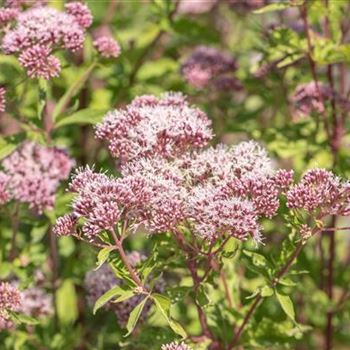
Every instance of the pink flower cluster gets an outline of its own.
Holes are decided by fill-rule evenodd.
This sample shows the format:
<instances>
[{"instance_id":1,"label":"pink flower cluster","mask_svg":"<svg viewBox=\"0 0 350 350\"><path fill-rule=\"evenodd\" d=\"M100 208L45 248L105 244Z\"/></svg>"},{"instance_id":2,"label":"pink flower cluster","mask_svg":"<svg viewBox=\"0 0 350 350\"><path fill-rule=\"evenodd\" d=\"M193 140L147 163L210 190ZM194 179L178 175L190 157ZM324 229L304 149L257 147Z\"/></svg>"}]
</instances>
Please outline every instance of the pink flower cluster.
<instances>
[{"instance_id":1,"label":"pink flower cluster","mask_svg":"<svg viewBox=\"0 0 350 350\"><path fill-rule=\"evenodd\" d=\"M0 8L0 28L4 27L11 22L16 19L16 18L18 14L19 13L17 9L11 8Z\"/></svg>"},{"instance_id":2,"label":"pink flower cluster","mask_svg":"<svg viewBox=\"0 0 350 350\"><path fill-rule=\"evenodd\" d=\"M8 311L13 311L17 312L20 308L22 304L22 298L21 294L18 289L14 286L7 282L0 282L0 330L12 329L14 327L14 323L12 322L10 317Z\"/></svg>"},{"instance_id":3,"label":"pink flower cluster","mask_svg":"<svg viewBox=\"0 0 350 350\"><path fill-rule=\"evenodd\" d=\"M92 22L92 17L90 11L86 5L78 2L72 2L65 5L66 12L61 12L53 8L45 7L34 7L18 14L16 20L16 24L13 28L6 31L2 41L2 49L7 54L14 54L19 55L19 60L22 66L27 69L30 77L49 79L58 75L60 71L60 62L55 56L51 55L52 51L58 49L66 49L72 51L76 51L82 47L84 40L86 28L90 26Z\"/></svg>"},{"instance_id":4,"label":"pink flower cluster","mask_svg":"<svg viewBox=\"0 0 350 350\"><path fill-rule=\"evenodd\" d=\"M224 88L230 87L239 88L241 85L237 79L231 74L236 71L238 67L236 61L232 56L213 47L200 46L195 49L182 65L181 70L184 77L189 84L197 88L205 88L211 83L217 88Z\"/></svg>"},{"instance_id":5,"label":"pink flower cluster","mask_svg":"<svg viewBox=\"0 0 350 350\"><path fill-rule=\"evenodd\" d=\"M47 294L45 290L41 288L35 286L24 290L21 294L22 294L22 305L20 309L21 313L22 313L35 318L44 317L53 314L53 302L51 294Z\"/></svg>"},{"instance_id":6,"label":"pink flower cluster","mask_svg":"<svg viewBox=\"0 0 350 350\"><path fill-rule=\"evenodd\" d=\"M29 204L29 207L35 209L40 213L45 209L53 208L55 198L55 194L60 182L68 177L74 162L63 150L56 148L50 148L31 143L25 143L2 161L3 172L0 172L0 203L11 200Z\"/></svg>"},{"instance_id":7,"label":"pink flower cluster","mask_svg":"<svg viewBox=\"0 0 350 350\"><path fill-rule=\"evenodd\" d=\"M230 147L222 145L202 149L212 136L209 122L204 114L186 103L184 97L177 95L165 95L160 99L150 96L143 96L135 100L123 110L109 114L96 130L97 137L108 141L113 155L121 158L121 178L115 178L89 168L79 169L68 187L76 194L72 206L73 212L59 219L54 231L59 235L69 235L75 232L77 223L82 224L83 236L94 242L103 231L112 232L119 221L125 223L130 231L141 225L150 233L177 232L180 226L187 226L193 234L210 242L230 235L244 241L249 237L261 242L260 218L273 218L280 206L280 195L286 196L289 208L310 210L321 209L323 214L349 215L350 211L348 201L349 184L342 182L331 173L321 169L315 169L308 172L297 185L293 182L293 171L280 169L276 171L265 149L252 140Z\"/></svg>"},{"instance_id":8,"label":"pink flower cluster","mask_svg":"<svg viewBox=\"0 0 350 350\"><path fill-rule=\"evenodd\" d=\"M342 182L340 179L330 172L324 169L311 169L302 178L300 182L292 187L290 189L287 193L288 207L292 209L303 209L308 212L313 214L317 210L321 216L328 215L343 215L345 216L350 214L350 186L349 182Z\"/></svg>"},{"instance_id":9,"label":"pink flower cluster","mask_svg":"<svg viewBox=\"0 0 350 350\"><path fill-rule=\"evenodd\" d=\"M0 112L4 112L6 108L6 96L5 98L6 93L6 89L4 87L0 87Z\"/></svg>"},{"instance_id":10,"label":"pink flower cluster","mask_svg":"<svg viewBox=\"0 0 350 350\"><path fill-rule=\"evenodd\" d=\"M326 103L334 100L337 104L338 108L348 111L350 108L350 102L343 96L342 96L331 88L331 87L321 83L318 83L318 89L314 81L309 83L303 84L298 86L293 94L292 98L292 102L294 107L295 113L295 117L297 118L309 116L313 113L323 113L326 107Z\"/></svg>"},{"instance_id":11,"label":"pink flower cluster","mask_svg":"<svg viewBox=\"0 0 350 350\"><path fill-rule=\"evenodd\" d=\"M87 300L89 305L93 306L99 297L115 286L121 285L122 281L121 279L117 278L115 274L109 265L103 264L97 271L93 270L87 273L85 277L85 288L87 292ZM130 313L143 298L141 295L136 295L129 299L119 303L108 302L104 307L106 309L115 313L118 323L122 327L126 326ZM136 267L145 257L137 252L133 252L126 255L133 267ZM141 315L140 321L145 319L151 308L151 303L147 303Z\"/></svg>"},{"instance_id":12,"label":"pink flower cluster","mask_svg":"<svg viewBox=\"0 0 350 350\"><path fill-rule=\"evenodd\" d=\"M94 40L93 44L99 53L104 57L108 58L113 57L115 58L119 56L121 52L121 49L117 41L112 38L113 37L107 36L101 36Z\"/></svg>"},{"instance_id":13,"label":"pink flower cluster","mask_svg":"<svg viewBox=\"0 0 350 350\"><path fill-rule=\"evenodd\" d=\"M172 342L167 344L162 345L161 350L193 350L183 342L180 343L176 342Z\"/></svg>"},{"instance_id":14,"label":"pink flower cluster","mask_svg":"<svg viewBox=\"0 0 350 350\"><path fill-rule=\"evenodd\" d=\"M331 88L321 83L318 83L318 89L313 81L305 84L299 85L296 89L292 97L292 100L296 114L298 117L311 115L312 112L322 113L324 110L324 101L328 100L332 97L332 92Z\"/></svg>"},{"instance_id":15,"label":"pink flower cluster","mask_svg":"<svg viewBox=\"0 0 350 350\"><path fill-rule=\"evenodd\" d=\"M168 93L163 95L159 98L152 96L142 96L135 99L126 108L108 113L101 124L97 125L96 131L96 135L99 139L108 141L109 149L114 156L119 158L123 162L132 160L138 158L158 154L164 157L170 158L175 157L193 147L198 148L203 147L212 138L211 123L203 112L189 105L184 96L180 94L172 94Z\"/></svg>"}]
</instances>

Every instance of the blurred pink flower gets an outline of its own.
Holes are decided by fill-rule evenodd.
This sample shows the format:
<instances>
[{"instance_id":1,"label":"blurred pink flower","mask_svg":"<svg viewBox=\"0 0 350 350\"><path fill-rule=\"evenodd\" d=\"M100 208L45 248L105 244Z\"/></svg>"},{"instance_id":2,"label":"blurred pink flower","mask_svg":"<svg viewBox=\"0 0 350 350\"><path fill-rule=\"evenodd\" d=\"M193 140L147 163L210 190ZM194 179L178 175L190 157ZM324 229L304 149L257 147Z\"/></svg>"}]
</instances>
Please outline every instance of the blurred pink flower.
<instances>
[{"instance_id":1,"label":"blurred pink flower","mask_svg":"<svg viewBox=\"0 0 350 350\"><path fill-rule=\"evenodd\" d=\"M19 13L17 9L11 8L0 8L0 27L2 27L6 25L17 17L18 13Z\"/></svg>"},{"instance_id":2,"label":"blurred pink flower","mask_svg":"<svg viewBox=\"0 0 350 350\"><path fill-rule=\"evenodd\" d=\"M13 285L7 282L0 282L0 331L14 328L15 324L11 319L9 315L8 311L19 311L22 304L22 296L19 290Z\"/></svg>"},{"instance_id":3,"label":"blurred pink flower","mask_svg":"<svg viewBox=\"0 0 350 350\"><path fill-rule=\"evenodd\" d=\"M236 88L240 89L241 85L238 80L227 74L231 74L236 71L238 67L235 59L227 53L213 47L198 46L184 62L181 67L181 71L184 77L189 84L197 88L203 88L208 86L212 82L215 84L216 88L221 88L226 89L228 84L228 78L231 78L229 82L229 86L236 89Z\"/></svg>"},{"instance_id":4,"label":"blurred pink flower","mask_svg":"<svg viewBox=\"0 0 350 350\"><path fill-rule=\"evenodd\" d=\"M73 16L78 24L83 28L87 28L91 26L93 19L90 9L84 4L80 2L71 2L66 4L65 5L65 10L68 14Z\"/></svg>"},{"instance_id":5,"label":"blurred pink flower","mask_svg":"<svg viewBox=\"0 0 350 350\"><path fill-rule=\"evenodd\" d=\"M99 53L104 57L113 57L115 58L119 56L121 52L121 49L117 41L116 41L111 37L105 36L101 36L94 40L93 44L96 48Z\"/></svg>"},{"instance_id":6,"label":"blurred pink flower","mask_svg":"<svg viewBox=\"0 0 350 350\"><path fill-rule=\"evenodd\" d=\"M5 175L11 177L6 189L10 199L29 204L29 208L34 208L40 213L45 209L49 209L53 207L55 198L55 194L61 180L67 179L74 162L63 150L56 148L51 148L42 146L32 143L25 143L2 161L2 165Z\"/></svg>"}]
</instances>

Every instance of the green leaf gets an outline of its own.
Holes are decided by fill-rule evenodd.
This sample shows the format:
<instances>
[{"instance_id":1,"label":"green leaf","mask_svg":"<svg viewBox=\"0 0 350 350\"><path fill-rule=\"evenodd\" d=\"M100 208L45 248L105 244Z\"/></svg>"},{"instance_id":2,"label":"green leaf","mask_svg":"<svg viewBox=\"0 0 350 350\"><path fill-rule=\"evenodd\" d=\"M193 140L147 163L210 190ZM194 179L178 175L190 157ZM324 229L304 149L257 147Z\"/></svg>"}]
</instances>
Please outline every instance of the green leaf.
<instances>
[{"instance_id":1,"label":"green leaf","mask_svg":"<svg viewBox=\"0 0 350 350\"><path fill-rule=\"evenodd\" d=\"M69 279L65 279L61 286L57 291L57 307L58 317L61 323L66 325L72 323L76 320L78 316L77 299L76 293L73 281Z\"/></svg>"},{"instance_id":2,"label":"green leaf","mask_svg":"<svg viewBox=\"0 0 350 350\"><path fill-rule=\"evenodd\" d=\"M100 309L103 306L109 301L113 298L115 297L124 295L127 292L119 286L116 286L109 290L105 293L99 298L97 300L95 303L93 310L93 314L95 314L99 308Z\"/></svg>"},{"instance_id":3,"label":"green leaf","mask_svg":"<svg viewBox=\"0 0 350 350\"><path fill-rule=\"evenodd\" d=\"M169 324L171 328L176 334L180 335L183 339L187 337L187 334L183 327L182 327L180 323L173 319L170 319L169 322Z\"/></svg>"},{"instance_id":4,"label":"green leaf","mask_svg":"<svg viewBox=\"0 0 350 350\"><path fill-rule=\"evenodd\" d=\"M35 325L39 323L35 318L29 316L24 314L18 313L12 311L8 311L8 313L10 317L15 323L20 324Z\"/></svg>"},{"instance_id":5,"label":"green leaf","mask_svg":"<svg viewBox=\"0 0 350 350\"><path fill-rule=\"evenodd\" d=\"M39 79L38 86L39 84L39 94L37 110L37 116L40 121L42 119L43 113L47 100L48 94L48 90L49 86L47 81L43 79Z\"/></svg>"},{"instance_id":6,"label":"green leaf","mask_svg":"<svg viewBox=\"0 0 350 350\"><path fill-rule=\"evenodd\" d=\"M126 337L130 335L134 329L146 303L148 299L148 297L147 297L141 301L132 311L130 314L127 324L126 329L127 327L128 333L124 336Z\"/></svg>"},{"instance_id":7,"label":"green leaf","mask_svg":"<svg viewBox=\"0 0 350 350\"><path fill-rule=\"evenodd\" d=\"M295 313L293 303L290 297L286 295L284 295L275 290L276 295L279 302L283 310L290 319L292 319L295 323Z\"/></svg>"},{"instance_id":8,"label":"green leaf","mask_svg":"<svg viewBox=\"0 0 350 350\"><path fill-rule=\"evenodd\" d=\"M15 150L17 146L16 144L8 143L3 139L1 139L0 144L0 160L4 159L6 157L12 153ZM1 141L3 140L4 142Z\"/></svg>"},{"instance_id":9,"label":"green leaf","mask_svg":"<svg viewBox=\"0 0 350 350\"><path fill-rule=\"evenodd\" d=\"M264 286L261 290L261 296L264 297L269 297L273 295L274 293L274 292L273 288L272 288L268 286Z\"/></svg>"},{"instance_id":10,"label":"green leaf","mask_svg":"<svg viewBox=\"0 0 350 350\"><path fill-rule=\"evenodd\" d=\"M276 3L270 4L261 8L257 10L253 11L253 13L257 14L261 14L270 12L283 10L292 6L287 2L282 2L284 3Z\"/></svg>"},{"instance_id":11,"label":"green leaf","mask_svg":"<svg viewBox=\"0 0 350 350\"><path fill-rule=\"evenodd\" d=\"M78 124L94 124L92 125L99 123L102 119L106 112L107 111L103 109L101 110L92 109L86 108L88 109L83 109L71 115L62 117L63 118L58 119L58 120L55 125L55 129L63 126Z\"/></svg>"},{"instance_id":12,"label":"green leaf","mask_svg":"<svg viewBox=\"0 0 350 350\"><path fill-rule=\"evenodd\" d=\"M106 247L102 249L101 249L98 254L97 257L97 267L94 269L95 271L99 269L107 260L112 250L114 250L114 247Z\"/></svg>"},{"instance_id":13,"label":"green leaf","mask_svg":"<svg viewBox=\"0 0 350 350\"><path fill-rule=\"evenodd\" d=\"M63 112L69 103L72 98L82 89L85 83L88 79L90 75L95 67L97 63L98 62L93 62L76 80L75 82L66 92L60 99L54 109L53 114L53 121L55 121L58 116L63 113Z\"/></svg>"},{"instance_id":14,"label":"green leaf","mask_svg":"<svg viewBox=\"0 0 350 350\"><path fill-rule=\"evenodd\" d=\"M161 313L164 317L173 331L177 334L184 338L188 336L187 335L185 331L181 325L170 317L170 310L171 302L169 298L160 294L155 293L152 296L153 299L157 308Z\"/></svg>"}]
</instances>

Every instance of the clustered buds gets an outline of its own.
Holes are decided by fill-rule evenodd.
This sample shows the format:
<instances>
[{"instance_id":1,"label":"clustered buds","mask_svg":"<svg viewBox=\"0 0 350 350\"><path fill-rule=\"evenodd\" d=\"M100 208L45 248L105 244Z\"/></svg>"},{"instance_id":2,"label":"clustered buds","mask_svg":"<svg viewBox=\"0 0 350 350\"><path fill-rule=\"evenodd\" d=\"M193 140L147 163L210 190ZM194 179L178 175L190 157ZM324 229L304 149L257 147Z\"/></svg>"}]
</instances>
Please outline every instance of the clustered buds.
<instances>
[{"instance_id":1,"label":"clustered buds","mask_svg":"<svg viewBox=\"0 0 350 350\"><path fill-rule=\"evenodd\" d=\"M14 327L14 323L11 320L9 313L9 311L15 311L15 312L19 310L22 304L22 299L21 294L18 289L14 286L7 282L0 282L0 330L11 329Z\"/></svg>"},{"instance_id":2,"label":"clustered buds","mask_svg":"<svg viewBox=\"0 0 350 350\"><path fill-rule=\"evenodd\" d=\"M121 52L121 49L117 41L112 38L113 37L107 36L100 36L94 40L93 44L97 50L101 55L102 56L108 58L113 57L115 58L119 56Z\"/></svg>"},{"instance_id":3,"label":"clustered buds","mask_svg":"<svg viewBox=\"0 0 350 350\"><path fill-rule=\"evenodd\" d=\"M75 51L82 48L84 40L86 28L90 26L92 22L92 18L91 13L87 6L79 2L73 2L65 5L65 12L61 12L53 8L43 6L33 7L19 13L16 17L16 22L14 26L6 30L2 42L1 47L5 54L14 54L18 55L20 64L27 70L28 74L31 78L43 78L48 80L58 75L61 69L59 59L51 54L54 50L61 49L65 49L71 51ZM3 9L7 13L9 10L14 11L13 9Z\"/></svg>"},{"instance_id":4,"label":"clustered buds","mask_svg":"<svg viewBox=\"0 0 350 350\"><path fill-rule=\"evenodd\" d=\"M17 9L11 8L0 8L0 28L4 27L11 22L16 19L16 18L18 14L19 13Z\"/></svg>"},{"instance_id":5,"label":"clustered buds","mask_svg":"<svg viewBox=\"0 0 350 350\"><path fill-rule=\"evenodd\" d=\"M162 345L161 350L193 350L183 342L180 343L176 342L172 342L167 344Z\"/></svg>"},{"instance_id":6,"label":"clustered buds","mask_svg":"<svg viewBox=\"0 0 350 350\"><path fill-rule=\"evenodd\" d=\"M350 184L347 182L343 182L331 172L324 169L311 169L302 178L300 182L292 187L287 193L287 204L290 209L302 209L310 213L318 211L321 216L328 215L350 215Z\"/></svg>"},{"instance_id":7,"label":"clustered buds","mask_svg":"<svg viewBox=\"0 0 350 350\"><path fill-rule=\"evenodd\" d=\"M168 158L175 157L191 148L199 148L205 146L212 137L212 132L210 128L210 122L204 113L197 108L190 106L183 95L179 94L165 94L158 98L151 96L142 96L137 98L129 105L126 108L108 113L101 124L97 125L96 132L97 137L108 142L109 149L113 156L118 157L123 162L132 160L136 158L158 154Z\"/></svg>"},{"instance_id":8,"label":"clustered buds","mask_svg":"<svg viewBox=\"0 0 350 350\"><path fill-rule=\"evenodd\" d=\"M326 107L325 104L333 99L337 102L339 107L346 110L349 110L350 106L346 98L342 97L334 90L331 87L321 83L320 83L311 82L299 85L294 92L292 98L292 102L294 107L295 113L296 118L309 116L313 113L323 113Z\"/></svg>"},{"instance_id":9,"label":"clustered buds","mask_svg":"<svg viewBox=\"0 0 350 350\"><path fill-rule=\"evenodd\" d=\"M232 75L238 68L236 61L232 56L213 47L200 46L195 49L182 65L181 70L184 77L189 84L197 88L206 88L210 83L217 88L225 90L227 87L236 88L240 88L241 85L236 78Z\"/></svg>"},{"instance_id":10,"label":"clustered buds","mask_svg":"<svg viewBox=\"0 0 350 350\"><path fill-rule=\"evenodd\" d=\"M33 143L28 142L23 144L5 159L1 163L3 170L0 174L0 204L10 200L14 200L19 202L28 204L30 208L34 209L40 213L44 210L54 207L55 194L60 182L68 177L74 162L62 149L41 146Z\"/></svg>"}]
</instances>

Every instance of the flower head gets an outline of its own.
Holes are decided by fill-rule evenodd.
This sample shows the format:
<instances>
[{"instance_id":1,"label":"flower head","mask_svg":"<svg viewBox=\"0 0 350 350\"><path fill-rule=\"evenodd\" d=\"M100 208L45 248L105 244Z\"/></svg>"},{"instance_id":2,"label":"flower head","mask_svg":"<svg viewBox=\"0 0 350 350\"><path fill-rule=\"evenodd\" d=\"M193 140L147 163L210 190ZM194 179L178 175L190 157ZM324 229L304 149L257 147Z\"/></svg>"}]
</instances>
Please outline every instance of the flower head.
<instances>
[{"instance_id":1,"label":"flower head","mask_svg":"<svg viewBox=\"0 0 350 350\"><path fill-rule=\"evenodd\" d=\"M324 169L311 169L304 175L299 183L291 187L287 194L287 204L290 209L303 209L311 213L318 209L322 215L348 215L350 212L350 185L346 182L344 183L332 173Z\"/></svg>"},{"instance_id":2,"label":"flower head","mask_svg":"<svg viewBox=\"0 0 350 350\"><path fill-rule=\"evenodd\" d=\"M93 19L90 9L84 4L80 2L73 2L65 4L65 9L68 14L73 16L78 24L83 28L87 28L91 26Z\"/></svg>"},{"instance_id":3,"label":"flower head","mask_svg":"<svg viewBox=\"0 0 350 350\"><path fill-rule=\"evenodd\" d=\"M50 148L27 142L22 145L1 162L5 173L10 179L7 183L6 190L11 199L28 204L30 208L35 208L38 212L42 212L45 208L52 208L55 200L55 193L59 185L60 181L67 178L74 163L63 150L56 148Z\"/></svg>"},{"instance_id":4,"label":"flower head","mask_svg":"<svg viewBox=\"0 0 350 350\"><path fill-rule=\"evenodd\" d=\"M28 76L32 78L43 78L48 80L59 75L61 68L59 59L51 54L51 51L48 47L37 45L29 48L22 52L19 57L19 62L27 71Z\"/></svg>"},{"instance_id":5,"label":"flower head","mask_svg":"<svg viewBox=\"0 0 350 350\"><path fill-rule=\"evenodd\" d=\"M212 47L200 46L195 49L190 56L186 59L181 68L181 71L188 83L197 88L203 88L209 85L210 81L215 81L223 75L226 77L226 82L229 73L234 73L237 69L237 64L234 58L230 55L217 49Z\"/></svg>"},{"instance_id":6,"label":"flower head","mask_svg":"<svg viewBox=\"0 0 350 350\"><path fill-rule=\"evenodd\" d=\"M9 23L16 19L16 18L18 14L19 13L17 9L11 8L0 8L0 28L5 26Z\"/></svg>"},{"instance_id":7,"label":"flower head","mask_svg":"<svg viewBox=\"0 0 350 350\"><path fill-rule=\"evenodd\" d=\"M193 350L183 342L180 343L176 342L172 342L167 344L162 345L161 350Z\"/></svg>"},{"instance_id":8,"label":"flower head","mask_svg":"<svg viewBox=\"0 0 350 350\"><path fill-rule=\"evenodd\" d=\"M86 27L91 24L91 15L88 9L85 5L78 3L71 3L66 5L67 12L61 12L53 8L42 6L30 8L18 14L15 25L12 29L7 30L2 40L2 50L7 54L14 54L19 55L19 59L22 66L26 68L30 77L41 77L48 79L58 75L60 71L60 61L50 53L58 49L66 49L71 51L75 51L82 48L84 40Z\"/></svg>"},{"instance_id":9,"label":"flower head","mask_svg":"<svg viewBox=\"0 0 350 350\"><path fill-rule=\"evenodd\" d=\"M175 157L193 148L200 148L206 145L208 141L212 138L212 132L210 126L210 121L204 113L198 109L190 106L183 95L177 94L165 94L158 98L151 96L144 96L137 98L129 105L126 108L108 113L101 124L97 125L96 132L97 137L108 142L110 150L113 156L119 157L122 162L130 161L142 157L147 157L158 155L168 158Z\"/></svg>"},{"instance_id":10,"label":"flower head","mask_svg":"<svg viewBox=\"0 0 350 350\"><path fill-rule=\"evenodd\" d=\"M11 319L8 311L19 311L22 304L22 298L21 294L17 288L13 285L7 282L0 282L0 331L14 328L14 324Z\"/></svg>"},{"instance_id":11,"label":"flower head","mask_svg":"<svg viewBox=\"0 0 350 350\"><path fill-rule=\"evenodd\" d=\"M117 41L112 38L113 37L105 36L101 36L94 40L93 44L99 53L104 57L113 57L115 58L119 56L121 52L121 49Z\"/></svg>"}]
</instances>

